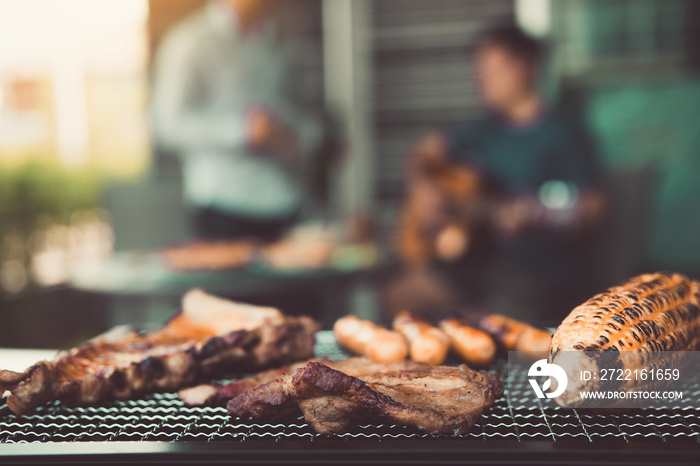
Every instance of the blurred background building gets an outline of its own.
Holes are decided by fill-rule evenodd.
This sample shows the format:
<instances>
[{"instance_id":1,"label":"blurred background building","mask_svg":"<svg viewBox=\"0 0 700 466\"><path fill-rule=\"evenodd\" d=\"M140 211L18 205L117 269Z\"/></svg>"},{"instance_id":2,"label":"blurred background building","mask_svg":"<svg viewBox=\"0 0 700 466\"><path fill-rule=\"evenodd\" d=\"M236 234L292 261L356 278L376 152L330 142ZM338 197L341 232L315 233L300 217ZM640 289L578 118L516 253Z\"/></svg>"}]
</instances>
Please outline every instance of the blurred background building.
<instances>
[{"instance_id":1,"label":"blurred background building","mask_svg":"<svg viewBox=\"0 0 700 466\"><path fill-rule=\"evenodd\" d=\"M329 139L323 149L328 153L304 173L311 196L305 216L335 223L355 213L371 217L383 248L387 252L404 188L406 152L421 133L479 116L470 55L480 34L495 23L511 20L549 45L550 54L542 84L549 97L578 112L594 138L611 197L612 213L600 240L601 281L608 284L642 270L671 269L700 277L700 148L700 50L700 3L690 0L282 0L274 9L285 42L304 50L301 68L306 106L324 117ZM118 251L160 247L189 239L178 158L151 143L147 114L152 58L164 34L187 15L204 4L204 0L27 0L0 0L0 316L9 332L0 332L0 346L61 345L32 322L64 322L68 314L86 336L108 323L93 310L104 305L103 297L77 293L65 285L73 272Z\"/></svg>"}]
</instances>

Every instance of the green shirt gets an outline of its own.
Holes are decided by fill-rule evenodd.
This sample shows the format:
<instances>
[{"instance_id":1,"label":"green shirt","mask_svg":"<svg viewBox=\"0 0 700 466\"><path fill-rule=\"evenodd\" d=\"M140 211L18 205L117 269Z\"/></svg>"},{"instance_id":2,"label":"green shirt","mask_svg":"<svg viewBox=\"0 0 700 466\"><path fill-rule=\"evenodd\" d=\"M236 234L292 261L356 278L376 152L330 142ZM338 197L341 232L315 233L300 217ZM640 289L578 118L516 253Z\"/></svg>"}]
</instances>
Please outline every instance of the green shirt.
<instances>
[{"instance_id":1,"label":"green shirt","mask_svg":"<svg viewBox=\"0 0 700 466\"><path fill-rule=\"evenodd\" d=\"M580 192L597 184L597 171L589 143L583 132L557 111L547 110L531 123L524 126L515 126L495 116L459 125L447 134L451 157L462 163L472 165L490 181L503 196L528 195L536 195L543 184L549 181L561 181L575 184ZM494 260L523 264L534 273L546 277L549 282L574 280L571 273L573 263L581 264L584 249L580 247L580 238L574 238L563 235L559 232L536 230L514 237L497 241Z\"/></svg>"},{"instance_id":2,"label":"green shirt","mask_svg":"<svg viewBox=\"0 0 700 466\"><path fill-rule=\"evenodd\" d=\"M582 132L558 112L549 110L545 112L533 122L525 126L515 126L498 117L492 116L476 122L465 123L454 128L447 136L452 156L462 162L473 164L486 175L487 179L493 181L504 195L536 193L542 184L548 181L557 180L571 182L577 185L580 191L596 183L596 175L589 145Z\"/></svg>"}]
</instances>

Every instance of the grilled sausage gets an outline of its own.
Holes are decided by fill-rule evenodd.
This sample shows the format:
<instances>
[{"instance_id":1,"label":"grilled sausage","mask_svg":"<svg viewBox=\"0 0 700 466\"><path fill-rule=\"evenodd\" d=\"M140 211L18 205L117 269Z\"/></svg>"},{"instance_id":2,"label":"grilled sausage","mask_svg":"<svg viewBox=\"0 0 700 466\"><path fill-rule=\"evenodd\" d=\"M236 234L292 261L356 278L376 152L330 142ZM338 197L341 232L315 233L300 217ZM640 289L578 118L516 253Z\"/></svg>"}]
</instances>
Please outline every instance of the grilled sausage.
<instances>
[{"instance_id":1,"label":"grilled sausage","mask_svg":"<svg viewBox=\"0 0 700 466\"><path fill-rule=\"evenodd\" d=\"M376 362L389 363L405 359L408 354L408 346L403 336L399 333L380 327L372 322L360 319L352 315L339 318L334 325L333 329L337 340L340 345L358 354L366 356Z\"/></svg>"},{"instance_id":2,"label":"grilled sausage","mask_svg":"<svg viewBox=\"0 0 700 466\"><path fill-rule=\"evenodd\" d=\"M496 346L492 339L487 333L467 325L456 319L447 319L440 322L440 327L450 340L452 348L461 357L468 363L477 366L485 366L492 362L496 352Z\"/></svg>"},{"instance_id":3,"label":"grilled sausage","mask_svg":"<svg viewBox=\"0 0 700 466\"><path fill-rule=\"evenodd\" d=\"M546 330L541 330L519 321L499 314L491 314L481 319L478 326L483 330L495 338L506 351L547 352L550 348L551 339L552 333Z\"/></svg>"},{"instance_id":4,"label":"grilled sausage","mask_svg":"<svg viewBox=\"0 0 700 466\"><path fill-rule=\"evenodd\" d=\"M412 360L425 363L432 365L440 365L445 359L449 350L449 339L443 332L420 319L413 316L407 312L401 312L395 318L393 322L393 328L404 336L409 344L410 352L410 356Z\"/></svg>"}]
</instances>

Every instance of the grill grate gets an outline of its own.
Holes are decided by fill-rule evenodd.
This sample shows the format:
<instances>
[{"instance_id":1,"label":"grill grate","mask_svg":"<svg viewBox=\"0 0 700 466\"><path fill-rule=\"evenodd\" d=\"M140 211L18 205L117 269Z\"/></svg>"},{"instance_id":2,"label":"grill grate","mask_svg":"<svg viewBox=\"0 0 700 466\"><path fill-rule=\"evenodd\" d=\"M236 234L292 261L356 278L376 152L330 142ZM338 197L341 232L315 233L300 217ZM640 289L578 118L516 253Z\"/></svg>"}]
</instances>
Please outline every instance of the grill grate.
<instances>
[{"instance_id":1,"label":"grill grate","mask_svg":"<svg viewBox=\"0 0 700 466\"><path fill-rule=\"evenodd\" d=\"M268 438L274 440L289 439L312 441L318 436L301 418L290 424L259 424L230 419L224 407L186 407L172 392L153 395L141 400L109 402L97 407L72 408L56 402L41 408L31 415L18 418L10 413L4 401L0 401L0 443L112 441L204 441L209 442ZM506 439L523 442L533 439L559 441L565 439L578 439L594 443L610 438L623 443L640 439L651 442L668 442L675 438L694 439L700 442L700 410L681 405L674 409L658 409L617 414L600 414L567 410L542 404L533 405L531 390L525 377L512 377L504 397L483 417L466 437L473 440ZM403 426L387 425L362 425L337 437L350 439L421 438L431 436ZM331 332L319 332L316 353L338 359L345 356L336 345ZM688 399L700 398L699 386ZM498 371L504 373L505 365L500 364Z\"/></svg>"}]
</instances>

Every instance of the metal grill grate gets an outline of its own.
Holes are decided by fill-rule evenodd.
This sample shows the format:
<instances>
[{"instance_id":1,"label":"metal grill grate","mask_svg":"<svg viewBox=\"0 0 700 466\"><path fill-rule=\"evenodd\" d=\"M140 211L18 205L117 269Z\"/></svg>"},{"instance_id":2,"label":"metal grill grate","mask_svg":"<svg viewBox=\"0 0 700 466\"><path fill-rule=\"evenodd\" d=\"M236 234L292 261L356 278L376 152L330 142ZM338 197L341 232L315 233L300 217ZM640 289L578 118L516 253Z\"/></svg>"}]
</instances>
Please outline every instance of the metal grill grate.
<instances>
[{"instance_id":1,"label":"metal grill grate","mask_svg":"<svg viewBox=\"0 0 700 466\"><path fill-rule=\"evenodd\" d=\"M224 407L187 407L172 393L153 395L142 400L109 402L97 407L72 408L56 402L41 408L31 415L18 418L11 414L4 402L0 402L0 443L110 441L163 441L167 442L196 441L240 440L268 438L272 440L291 439L310 442L319 436L301 418L292 424L258 424L230 419ZM579 439L595 443L609 437L622 443L640 439L651 442L668 442L675 438L694 439L700 442L700 410L680 406L676 409L659 409L617 414L594 414L532 404L531 390L524 377L510 377L523 382L510 383L503 398L483 417L466 437L473 440L506 439L525 442L531 439L548 440ZM421 438L431 436L406 427L391 425L362 425L338 437L350 439ZM338 359L345 356L336 345L330 332L319 332L316 353ZM700 387L690 395L691 400L700 397ZM499 371L505 370L502 364Z\"/></svg>"}]
</instances>

